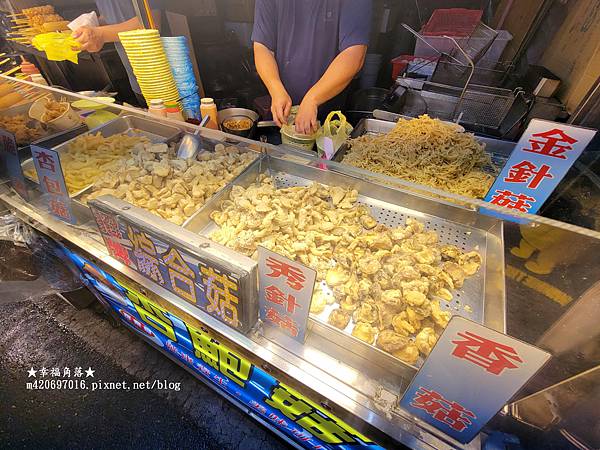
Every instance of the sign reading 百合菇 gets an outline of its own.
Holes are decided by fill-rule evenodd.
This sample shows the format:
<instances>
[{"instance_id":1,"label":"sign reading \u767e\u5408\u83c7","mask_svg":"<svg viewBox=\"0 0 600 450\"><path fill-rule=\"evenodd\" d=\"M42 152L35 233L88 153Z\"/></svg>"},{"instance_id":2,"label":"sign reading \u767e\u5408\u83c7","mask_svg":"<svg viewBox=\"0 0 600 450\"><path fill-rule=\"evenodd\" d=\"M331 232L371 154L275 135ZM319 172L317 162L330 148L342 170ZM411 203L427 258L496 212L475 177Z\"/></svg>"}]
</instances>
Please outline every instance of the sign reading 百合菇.
<instances>
[{"instance_id":1,"label":"sign reading \u767e\u5408\u83c7","mask_svg":"<svg viewBox=\"0 0 600 450\"><path fill-rule=\"evenodd\" d=\"M77 223L71 207L71 201L61 166L60 159L58 152L54 150L32 145L31 148L32 157L37 175L39 184L44 194L50 213L62 220L71 223Z\"/></svg>"},{"instance_id":2,"label":"sign reading \u767e\u5408\u83c7","mask_svg":"<svg viewBox=\"0 0 600 450\"><path fill-rule=\"evenodd\" d=\"M230 326L241 331L248 331L257 321L257 306L248 299L242 302L241 295L244 283L251 283L252 276L248 274L244 277L225 269L223 265L201 257L192 248L183 246L176 241L156 232L151 227L129 220L125 217L97 207L96 202L91 202L90 207L110 255L138 273L187 302L195 305Z\"/></svg>"},{"instance_id":3,"label":"sign reading \u767e\u5408\u83c7","mask_svg":"<svg viewBox=\"0 0 600 450\"><path fill-rule=\"evenodd\" d=\"M518 212L534 214L538 211L595 135L595 130L538 119L533 119L516 145L502 171L484 199L492 204L507 208Z\"/></svg>"},{"instance_id":4,"label":"sign reading \u767e\u5408\u83c7","mask_svg":"<svg viewBox=\"0 0 600 450\"><path fill-rule=\"evenodd\" d=\"M316 450L331 450L360 449L383 450L380 446L333 414L307 398L291 387L281 382L237 352L222 343L208 328L187 323L152 299L137 290L126 281L118 280L93 264L67 249L63 252L79 269L84 283L106 304L116 312L127 327L161 348L215 388L228 394L231 399L247 409L302 448Z\"/></svg>"},{"instance_id":5,"label":"sign reading \u767e\u5408\u83c7","mask_svg":"<svg viewBox=\"0 0 600 450\"><path fill-rule=\"evenodd\" d=\"M550 358L550 354L535 347L461 317L455 315L451 320L423 365L404 394L400 404L404 409L448 435L462 443L470 442L486 424L506 403Z\"/></svg>"},{"instance_id":6,"label":"sign reading \u767e\u5408\u83c7","mask_svg":"<svg viewBox=\"0 0 600 450\"><path fill-rule=\"evenodd\" d=\"M28 200L29 198L20 162L15 138L13 134L2 129L0 129L0 162L6 172L4 175L11 181L12 186L15 190L23 199Z\"/></svg>"},{"instance_id":7,"label":"sign reading \u767e\u5408\u83c7","mask_svg":"<svg viewBox=\"0 0 600 450\"><path fill-rule=\"evenodd\" d=\"M276 328L299 342L304 343L309 312L316 276L316 271L282 256L259 245L258 249L259 293L259 305L260 317L265 324Z\"/></svg>"}]
</instances>

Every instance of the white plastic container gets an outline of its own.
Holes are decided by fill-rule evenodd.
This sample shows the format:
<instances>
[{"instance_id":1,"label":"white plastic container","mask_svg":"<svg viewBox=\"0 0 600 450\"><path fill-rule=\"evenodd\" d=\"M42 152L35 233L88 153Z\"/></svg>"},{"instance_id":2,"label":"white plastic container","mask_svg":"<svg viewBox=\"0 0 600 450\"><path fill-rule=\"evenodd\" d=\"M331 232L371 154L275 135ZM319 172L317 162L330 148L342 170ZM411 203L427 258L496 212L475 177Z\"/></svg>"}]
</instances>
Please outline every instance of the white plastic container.
<instances>
[{"instance_id":1,"label":"white plastic container","mask_svg":"<svg viewBox=\"0 0 600 450\"><path fill-rule=\"evenodd\" d=\"M164 103L162 99L151 99L149 105L148 112L151 114L161 117L167 117L167 114L166 109Z\"/></svg>"}]
</instances>

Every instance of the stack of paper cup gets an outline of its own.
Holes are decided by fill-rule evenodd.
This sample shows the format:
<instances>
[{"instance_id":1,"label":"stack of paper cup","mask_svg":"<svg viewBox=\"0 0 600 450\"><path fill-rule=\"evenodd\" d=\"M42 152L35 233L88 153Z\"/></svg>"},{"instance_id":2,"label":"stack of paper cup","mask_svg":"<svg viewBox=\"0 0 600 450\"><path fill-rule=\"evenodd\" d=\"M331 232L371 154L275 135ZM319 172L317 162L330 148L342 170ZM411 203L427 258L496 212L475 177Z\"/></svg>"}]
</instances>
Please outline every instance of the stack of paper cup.
<instances>
[{"instance_id":1,"label":"stack of paper cup","mask_svg":"<svg viewBox=\"0 0 600 450\"><path fill-rule=\"evenodd\" d=\"M168 60L170 64L172 73L181 99L182 108L185 116L189 118L200 118L200 99L198 94L198 90L186 37L182 36L174 37L162 37L162 43Z\"/></svg>"},{"instance_id":2,"label":"stack of paper cup","mask_svg":"<svg viewBox=\"0 0 600 450\"><path fill-rule=\"evenodd\" d=\"M158 30L148 29L146 30L136 30L119 33L119 38L125 50L143 94L148 104L154 99L161 99L165 102L178 102L180 97L169 63L162 44Z\"/></svg>"}]
</instances>

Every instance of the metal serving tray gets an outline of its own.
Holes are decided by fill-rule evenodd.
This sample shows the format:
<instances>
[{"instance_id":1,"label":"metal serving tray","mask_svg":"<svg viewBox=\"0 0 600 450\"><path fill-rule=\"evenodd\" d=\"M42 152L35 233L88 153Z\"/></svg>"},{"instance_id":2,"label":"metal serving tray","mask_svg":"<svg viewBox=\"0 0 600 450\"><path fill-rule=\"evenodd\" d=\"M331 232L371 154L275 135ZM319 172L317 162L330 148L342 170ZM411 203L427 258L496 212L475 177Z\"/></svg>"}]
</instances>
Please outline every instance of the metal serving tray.
<instances>
[{"instance_id":1,"label":"metal serving tray","mask_svg":"<svg viewBox=\"0 0 600 450\"><path fill-rule=\"evenodd\" d=\"M485 145L485 151L490 154L493 162L497 167L502 168L514 148L515 143L480 136L476 136L477 140ZM356 138L363 135L380 135L390 132L395 127L396 123L391 121L374 119L361 119L351 134L350 138ZM337 151L334 155L333 160L341 163L344 157L350 148L346 141ZM410 117L398 116L408 119L413 119Z\"/></svg>"},{"instance_id":2,"label":"metal serving tray","mask_svg":"<svg viewBox=\"0 0 600 450\"><path fill-rule=\"evenodd\" d=\"M156 122L143 118L131 115L127 115L115 119L89 131L81 135L87 135L99 133L106 138L114 135L123 133L132 136L146 136L152 143L171 142L177 139L182 133L180 129L176 127ZM59 154L67 150L71 142L80 137L79 135L55 147L54 150L59 152ZM34 169L33 160L30 158L22 163L22 171ZM92 183L83 189L69 195L73 198L77 197L92 187ZM26 177L32 182L37 184L36 180ZM40 144L39 140L36 144Z\"/></svg>"},{"instance_id":3,"label":"metal serving tray","mask_svg":"<svg viewBox=\"0 0 600 450\"><path fill-rule=\"evenodd\" d=\"M210 153L214 153L216 144L222 144L228 146L235 146L242 152L249 152L256 153L258 159L260 154L256 150L249 147L241 147L232 143L226 143L199 137L202 149L198 151L196 158L203 154ZM76 194L72 196L73 200L80 208L84 208L89 212L89 208L83 198L93 192L94 185L90 185ZM181 226L185 227L204 206L201 206L199 210L192 214ZM142 206L140 209L145 210ZM217 191L216 195L220 191Z\"/></svg>"},{"instance_id":4,"label":"metal serving tray","mask_svg":"<svg viewBox=\"0 0 600 450\"><path fill-rule=\"evenodd\" d=\"M47 133L46 135L27 144L18 145L18 148L25 148L29 145L34 145L32 144L43 146L45 143L59 140L61 136L68 134L80 129L85 126L80 125L64 131L58 131L58 132L49 130L45 124L42 125ZM29 110L34 101L34 100L0 111L0 116L4 116L13 117L19 115L23 115L28 116ZM30 121L40 123L39 121L30 118Z\"/></svg>"},{"instance_id":5,"label":"metal serving tray","mask_svg":"<svg viewBox=\"0 0 600 450\"><path fill-rule=\"evenodd\" d=\"M222 202L228 198L234 185L250 186L262 172L273 177L278 188L307 185L314 181L327 185L351 187L359 191L358 201L369 208L378 222L391 227L403 225L408 217L412 217L424 223L427 229L436 231L442 243L453 244L464 250L479 250L483 259L482 267L476 275L466 280L462 289L454 292L453 302L443 302L443 308L503 332L505 326L504 309L504 251L501 221L478 213L416 196L400 190L358 179L336 172L300 164L270 156L266 156L253 164L235 180L211 199L184 227L189 230L207 237L218 227L209 217L212 212L219 209ZM409 374L417 370L416 366L409 365L387 353L352 336L348 330L342 331L328 324L327 319L332 306L321 314L310 316L310 328L341 347L389 369Z\"/></svg>"}]
</instances>

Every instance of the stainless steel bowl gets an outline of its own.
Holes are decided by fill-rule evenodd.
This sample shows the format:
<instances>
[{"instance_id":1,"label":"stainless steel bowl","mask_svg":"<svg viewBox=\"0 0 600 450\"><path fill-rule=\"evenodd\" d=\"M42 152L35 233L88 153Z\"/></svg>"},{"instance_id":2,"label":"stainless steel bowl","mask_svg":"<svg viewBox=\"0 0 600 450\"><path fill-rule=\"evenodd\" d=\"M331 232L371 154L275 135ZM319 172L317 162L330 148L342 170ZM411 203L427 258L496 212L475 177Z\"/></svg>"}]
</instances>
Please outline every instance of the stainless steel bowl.
<instances>
[{"instance_id":1,"label":"stainless steel bowl","mask_svg":"<svg viewBox=\"0 0 600 450\"><path fill-rule=\"evenodd\" d=\"M254 133L259 117L259 115L253 110L242 108L228 108L218 111L218 119L221 130L225 132L243 137L250 138ZM223 123L229 119L236 119L234 118L244 119L248 119L252 122L252 126L248 129L244 130L235 130L227 128Z\"/></svg>"}]
</instances>

